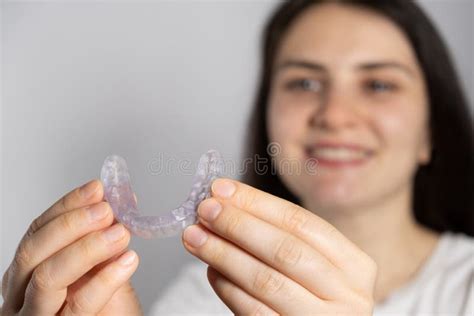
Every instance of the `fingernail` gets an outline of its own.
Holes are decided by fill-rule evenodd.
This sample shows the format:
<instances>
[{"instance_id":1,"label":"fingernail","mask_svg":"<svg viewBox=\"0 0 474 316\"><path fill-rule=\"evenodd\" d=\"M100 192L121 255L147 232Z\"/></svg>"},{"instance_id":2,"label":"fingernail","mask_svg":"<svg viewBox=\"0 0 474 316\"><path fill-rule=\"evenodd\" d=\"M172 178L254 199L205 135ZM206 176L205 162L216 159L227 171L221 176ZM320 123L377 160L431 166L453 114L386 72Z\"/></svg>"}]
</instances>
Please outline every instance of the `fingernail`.
<instances>
[{"instance_id":1,"label":"fingernail","mask_svg":"<svg viewBox=\"0 0 474 316\"><path fill-rule=\"evenodd\" d=\"M87 199L91 197L96 191L98 189L98 185L96 180L92 180L90 181L82 186L81 186L79 191L81 195L84 199Z\"/></svg>"},{"instance_id":2,"label":"fingernail","mask_svg":"<svg viewBox=\"0 0 474 316\"><path fill-rule=\"evenodd\" d=\"M87 211L89 214L90 221L93 222L97 221L104 218L108 213L108 208L106 203L101 202L94 205L90 206L87 207Z\"/></svg>"},{"instance_id":3,"label":"fingernail","mask_svg":"<svg viewBox=\"0 0 474 316\"><path fill-rule=\"evenodd\" d=\"M220 178L213 181L212 186L212 190L215 195L222 197L227 198L232 196L236 189L236 187L230 180L222 179Z\"/></svg>"},{"instance_id":4,"label":"fingernail","mask_svg":"<svg viewBox=\"0 0 474 316\"><path fill-rule=\"evenodd\" d=\"M183 237L185 241L193 247L196 248L201 246L207 241L208 237L207 235L199 226L195 225L191 225L186 228L183 234Z\"/></svg>"},{"instance_id":5,"label":"fingernail","mask_svg":"<svg viewBox=\"0 0 474 316\"><path fill-rule=\"evenodd\" d=\"M123 266L129 266L134 262L136 257L136 253L132 250L128 250L128 251L121 255L118 260L119 264L120 264Z\"/></svg>"},{"instance_id":6,"label":"fingernail","mask_svg":"<svg viewBox=\"0 0 474 316\"><path fill-rule=\"evenodd\" d=\"M220 212L222 208L220 203L215 199L209 198L210 199L203 200L200 204L198 208L198 215L202 218L207 221L212 221L217 217Z\"/></svg>"},{"instance_id":7,"label":"fingernail","mask_svg":"<svg viewBox=\"0 0 474 316\"><path fill-rule=\"evenodd\" d=\"M112 242L114 242L119 240L122 238L123 238L125 231L123 225L119 224L116 224L106 230L103 234L107 241Z\"/></svg>"}]
</instances>

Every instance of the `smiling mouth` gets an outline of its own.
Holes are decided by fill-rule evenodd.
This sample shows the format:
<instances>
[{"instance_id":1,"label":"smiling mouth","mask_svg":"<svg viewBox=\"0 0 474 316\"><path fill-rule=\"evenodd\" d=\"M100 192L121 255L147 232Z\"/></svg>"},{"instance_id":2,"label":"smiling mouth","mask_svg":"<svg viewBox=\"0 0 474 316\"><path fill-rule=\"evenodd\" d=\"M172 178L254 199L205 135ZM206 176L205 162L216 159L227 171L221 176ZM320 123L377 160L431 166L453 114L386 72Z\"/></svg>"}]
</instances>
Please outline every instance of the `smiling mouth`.
<instances>
[{"instance_id":1,"label":"smiling mouth","mask_svg":"<svg viewBox=\"0 0 474 316\"><path fill-rule=\"evenodd\" d=\"M308 159L315 159L320 166L331 167L342 167L357 166L365 163L374 155L374 151L362 147L357 145L349 144L319 144L305 147L305 153Z\"/></svg>"}]
</instances>

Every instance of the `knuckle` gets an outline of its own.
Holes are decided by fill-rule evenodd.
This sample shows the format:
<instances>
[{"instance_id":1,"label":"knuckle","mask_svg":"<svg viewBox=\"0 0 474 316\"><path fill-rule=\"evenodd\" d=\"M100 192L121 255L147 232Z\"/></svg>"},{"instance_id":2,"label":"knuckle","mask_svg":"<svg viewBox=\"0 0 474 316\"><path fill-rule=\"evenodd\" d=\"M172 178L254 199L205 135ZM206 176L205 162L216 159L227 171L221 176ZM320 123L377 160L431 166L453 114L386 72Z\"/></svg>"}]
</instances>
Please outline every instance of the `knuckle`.
<instances>
[{"instance_id":1,"label":"knuckle","mask_svg":"<svg viewBox=\"0 0 474 316\"><path fill-rule=\"evenodd\" d=\"M86 238L79 243L79 252L82 254L83 258L89 259L89 258L93 257L96 252L97 242L96 234L95 234L91 237Z\"/></svg>"},{"instance_id":2,"label":"knuckle","mask_svg":"<svg viewBox=\"0 0 474 316\"><path fill-rule=\"evenodd\" d=\"M258 191L256 189L252 188L242 188L241 190L237 190L236 198L237 200L237 205L244 209L252 209L256 204L257 199L258 195Z\"/></svg>"},{"instance_id":3,"label":"knuckle","mask_svg":"<svg viewBox=\"0 0 474 316\"><path fill-rule=\"evenodd\" d=\"M69 200L68 195L65 196L64 196L60 199L60 203L59 204L61 209L64 210L68 210Z\"/></svg>"},{"instance_id":4,"label":"knuckle","mask_svg":"<svg viewBox=\"0 0 474 316\"><path fill-rule=\"evenodd\" d=\"M80 189L81 188L76 188L73 190L68 194L67 194L60 199L60 207L64 210L71 210L73 207L75 201L77 201L81 200Z\"/></svg>"},{"instance_id":5,"label":"knuckle","mask_svg":"<svg viewBox=\"0 0 474 316\"><path fill-rule=\"evenodd\" d=\"M42 219L41 215L40 217L35 218L30 225L26 233L26 236L29 237L35 233L35 232L39 230L39 229L42 225L41 226Z\"/></svg>"},{"instance_id":6,"label":"knuckle","mask_svg":"<svg viewBox=\"0 0 474 316\"><path fill-rule=\"evenodd\" d=\"M276 314L272 311L271 311L264 305L260 303L259 302L249 314L253 316L258 316L269 315L273 316L279 314Z\"/></svg>"},{"instance_id":7,"label":"knuckle","mask_svg":"<svg viewBox=\"0 0 474 316\"><path fill-rule=\"evenodd\" d=\"M253 283L253 290L257 293L263 296L269 296L274 295L281 291L284 283L283 278L277 276L275 272L272 272L270 268L263 268L256 272Z\"/></svg>"},{"instance_id":8,"label":"knuckle","mask_svg":"<svg viewBox=\"0 0 474 316\"><path fill-rule=\"evenodd\" d=\"M31 261L30 248L30 243L28 238L27 238L23 240L22 240L18 246L16 253L13 259L14 270L15 269L17 269L28 266Z\"/></svg>"},{"instance_id":9,"label":"knuckle","mask_svg":"<svg viewBox=\"0 0 474 316\"><path fill-rule=\"evenodd\" d=\"M289 267L297 265L301 261L302 255L302 249L297 243L296 238L289 236L282 239L282 240L277 247L275 253L273 262L274 261L277 265L285 267Z\"/></svg>"},{"instance_id":10,"label":"knuckle","mask_svg":"<svg viewBox=\"0 0 474 316\"><path fill-rule=\"evenodd\" d=\"M256 304L256 306L254 306L252 311L249 314L249 315L254 316L266 315L262 305L260 304Z\"/></svg>"},{"instance_id":11,"label":"knuckle","mask_svg":"<svg viewBox=\"0 0 474 316\"><path fill-rule=\"evenodd\" d=\"M74 212L70 213L66 213L60 216L59 217L59 222L62 230L66 232L69 232L74 230L75 226L77 226L77 222L75 216Z\"/></svg>"},{"instance_id":12,"label":"knuckle","mask_svg":"<svg viewBox=\"0 0 474 316\"><path fill-rule=\"evenodd\" d=\"M6 290L8 286L9 278L10 268L12 267L8 267L4 274L3 273L2 282L2 287L1 294L5 301L6 298Z\"/></svg>"},{"instance_id":13,"label":"knuckle","mask_svg":"<svg viewBox=\"0 0 474 316\"><path fill-rule=\"evenodd\" d=\"M70 314L75 315L84 315L89 314L90 306L93 306L92 303L87 296L83 293L77 293L75 298L69 302L68 302Z\"/></svg>"},{"instance_id":14,"label":"knuckle","mask_svg":"<svg viewBox=\"0 0 474 316\"><path fill-rule=\"evenodd\" d=\"M212 262L214 264L218 263L222 263L225 260L226 254L222 246L217 246L213 247L213 250L210 255L210 262Z\"/></svg>"},{"instance_id":15,"label":"knuckle","mask_svg":"<svg viewBox=\"0 0 474 316\"><path fill-rule=\"evenodd\" d=\"M304 228L307 224L309 220L309 219L308 215L307 215L299 209L294 207L291 207L288 211L284 211L283 214L285 214L283 220L283 224L282 226L289 231L296 233L301 232L303 232Z\"/></svg>"},{"instance_id":16,"label":"knuckle","mask_svg":"<svg viewBox=\"0 0 474 316\"><path fill-rule=\"evenodd\" d=\"M236 233L241 224L241 217L236 213L232 214L230 212L227 218L224 230L224 232L226 235L227 236L235 236Z\"/></svg>"},{"instance_id":17,"label":"knuckle","mask_svg":"<svg viewBox=\"0 0 474 316\"><path fill-rule=\"evenodd\" d=\"M31 286L34 291L42 291L52 287L53 283L53 280L48 268L46 264L40 264L33 272L30 282Z\"/></svg>"}]
</instances>

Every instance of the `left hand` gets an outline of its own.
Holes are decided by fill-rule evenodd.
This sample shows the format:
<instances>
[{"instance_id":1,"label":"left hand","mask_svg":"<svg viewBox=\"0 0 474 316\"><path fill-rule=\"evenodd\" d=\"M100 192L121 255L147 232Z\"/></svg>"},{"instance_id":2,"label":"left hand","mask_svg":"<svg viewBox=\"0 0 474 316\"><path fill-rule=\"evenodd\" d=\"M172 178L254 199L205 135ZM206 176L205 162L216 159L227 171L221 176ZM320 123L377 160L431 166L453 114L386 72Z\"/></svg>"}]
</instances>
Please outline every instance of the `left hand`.
<instances>
[{"instance_id":1,"label":"left hand","mask_svg":"<svg viewBox=\"0 0 474 316\"><path fill-rule=\"evenodd\" d=\"M188 227L183 234L183 242L186 249L200 259L208 264L208 280L219 298L237 315L264 314L304 315L329 314L372 315L374 303L373 293L377 270L375 262L367 255L331 225L313 213L295 204L234 180L221 178L214 181L212 185L212 197L205 200L198 206L199 224Z\"/></svg>"}]
</instances>

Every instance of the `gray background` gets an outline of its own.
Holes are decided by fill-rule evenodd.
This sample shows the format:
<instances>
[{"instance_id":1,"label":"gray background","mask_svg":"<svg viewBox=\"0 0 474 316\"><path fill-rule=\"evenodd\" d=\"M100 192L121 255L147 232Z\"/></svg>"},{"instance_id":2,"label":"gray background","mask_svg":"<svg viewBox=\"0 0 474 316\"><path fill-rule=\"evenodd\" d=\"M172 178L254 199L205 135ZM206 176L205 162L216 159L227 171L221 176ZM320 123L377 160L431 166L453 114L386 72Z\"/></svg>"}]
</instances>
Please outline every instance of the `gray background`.
<instances>
[{"instance_id":1,"label":"gray background","mask_svg":"<svg viewBox=\"0 0 474 316\"><path fill-rule=\"evenodd\" d=\"M228 160L241 161L243 135L257 83L259 36L265 19L275 5L275 1L185 1L151 2L69 1L41 2L3 1L1 9L1 68L2 84L1 135L1 275L11 261L15 248L31 221L63 194L90 179L98 176L105 155L116 153L124 156L128 161L141 209L147 213L166 211L181 202L188 191L196 160L209 148L219 149ZM179 237L161 240L133 239L130 246L140 254L141 264L132 279L146 312L185 262L196 260L183 249ZM441 29L449 43L472 105L473 95L473 3L469 1L421 1ZM161 152L169 162L169 172L158 174L151 172ZM186 172L178 171L177 160L186 160L191 163Z\"/></svg>"}]
</instances>

